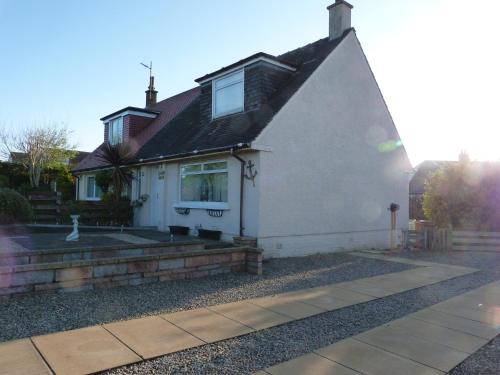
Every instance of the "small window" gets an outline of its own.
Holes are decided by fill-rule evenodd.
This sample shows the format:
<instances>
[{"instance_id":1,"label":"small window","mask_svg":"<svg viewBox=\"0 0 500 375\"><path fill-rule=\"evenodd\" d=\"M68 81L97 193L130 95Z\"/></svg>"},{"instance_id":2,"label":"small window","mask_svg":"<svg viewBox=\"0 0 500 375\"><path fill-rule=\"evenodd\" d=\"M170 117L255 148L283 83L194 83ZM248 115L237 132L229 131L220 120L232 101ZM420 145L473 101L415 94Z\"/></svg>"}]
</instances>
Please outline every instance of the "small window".
<instances>
[{"instance_id":1,"label":"small window","mask_svg":"<svg viewBox=\"0 0 500 375\"><path fill-rule=\"evenodd\" d=\"M95 176L88 176L87 179L87 199L92 199L92 200L96 199L100 199L102 192L100 188L96 184Z\"/></svg>"},{"instance_id":2,"label":"small window","mask_svg":"<svg viewBox=\"0 0 500 375\"><path fill-rule=\"evenodd\" d=\"M242 111L244 110L244 71L242 70L237 72L213 81L212 85L213 91L212 99L213 103L213 118L214 118Z\"/></svg>"},{"instance_id":3,"label":"small window","mask_svg":"<svg viewBox=\"0 0 500 375\"><path fill-rule=\"evenodd\" d=\"M115 145L121 143L123 139L123 118L119 117L108 122L108 139L110 144Z\"/></svg>"},{"instance_id":4,"label":"small window","mask_svg":"<svg viewBox=\"0 0 500 375\"><path fill-rule=\"evenodd\" d=\"M181 167L181 202L216 202L227 203L228 199L228 179L227 162L212 162L206 163L187 165Z\"/></svg>"}]
</instances>

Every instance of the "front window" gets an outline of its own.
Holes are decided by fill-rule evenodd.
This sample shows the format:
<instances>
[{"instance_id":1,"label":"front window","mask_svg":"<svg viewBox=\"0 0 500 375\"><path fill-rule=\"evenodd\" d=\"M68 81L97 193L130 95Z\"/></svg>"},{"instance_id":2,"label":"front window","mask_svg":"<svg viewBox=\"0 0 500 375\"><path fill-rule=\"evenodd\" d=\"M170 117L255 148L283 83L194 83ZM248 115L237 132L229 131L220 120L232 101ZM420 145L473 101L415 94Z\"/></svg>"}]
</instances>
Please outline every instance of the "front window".
<instances>
[{"instance_id":1,"label":"front window","mask_svg":"<svg viewBox=\"0 0 500 375\"><path fill-rule=\"evenodd\" d=\"M181 201L186 202L217 202L226 203L228 200L228 179L227 162L221 161L219 162L213 162L185 165L181 167Z\"/></svg>"},{"instance_id":2,"label":"front window","mask_svg":"<svg viewBox=\"0 0 500 375\"><path fill-rule=\"evenodd\" d=\"M213 116L214 118L242 111L244 110L244 71L242 70L237 72L213 81L213 93L212 97L213 103Z\"/></svg>"},{"instance_id":3,"label":"front window","mask_svg":"<svg viewBox=\"0 0 500 375\"><path fill-rule=\"evenodd\" d=\"M110 121L109 120L108 127L109 125L108 134L108 139L110 144L114 145L118 144L122 142L123 134L123 117L119 117Z\"/></svg>"},{"instance_id":4,"label":"front window","mask_svg":"<svg viewBox=\"0 0 500 375\"><path fill-rule=\"evenodd\" d=\"M98 185L97 187L95 176L88 176L87 179L87 199L100 199L102 192Z\"/></svg>"}]
</instances>

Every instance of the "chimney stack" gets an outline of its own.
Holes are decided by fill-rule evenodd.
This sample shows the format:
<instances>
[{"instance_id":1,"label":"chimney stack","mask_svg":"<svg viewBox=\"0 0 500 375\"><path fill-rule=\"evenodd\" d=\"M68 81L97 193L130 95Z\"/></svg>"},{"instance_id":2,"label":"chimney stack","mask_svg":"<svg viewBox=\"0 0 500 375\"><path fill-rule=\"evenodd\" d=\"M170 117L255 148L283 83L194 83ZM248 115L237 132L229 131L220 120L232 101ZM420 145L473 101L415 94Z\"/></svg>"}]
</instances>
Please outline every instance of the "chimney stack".
<instances>
[{"instance_id":1,"label":"chimney stack","mask_svg":"<svg viewBox=\"0 0 500 375\"><path fill-rule=\"evenodd\" d=\"M157 102L157 95L158 91L155 90L154 83L154 76L150 76L150 80L148 90L145 91L146 95L146 108L156 104Z\"/></svg>"},{"instance_id":2,"label":"chimney stack","mask_svg":"<svg viewBox=\"0 0 500 375\"><path fill-rule=\"evenodd\" d=\"M353 6L347 2L342 0L336 0L334 4L331 5L327 8L329 12L329 39L332 40L341 37L345 31L351 28L351 10Z\"/></svg>"}]
</instances>

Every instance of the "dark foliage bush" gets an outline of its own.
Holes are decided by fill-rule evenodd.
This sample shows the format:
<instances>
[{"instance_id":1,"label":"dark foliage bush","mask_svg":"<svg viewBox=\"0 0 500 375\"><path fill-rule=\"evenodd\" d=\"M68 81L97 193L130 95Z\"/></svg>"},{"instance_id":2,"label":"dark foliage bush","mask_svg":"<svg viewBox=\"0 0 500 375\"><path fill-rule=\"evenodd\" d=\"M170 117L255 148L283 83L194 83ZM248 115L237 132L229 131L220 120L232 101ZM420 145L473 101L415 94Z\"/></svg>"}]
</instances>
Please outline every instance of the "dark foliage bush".
<instances>
[{"instance_id":1,"label":"dark foliage bush","mask_svg":"<svg viewBox=\"0 0 500 375\"><path fill-rule=\"evenodd\" d=\"M6 188L0 188L0 224L25 223L30 222L33 216L33 213L31 207L26 198L14 190Z\"/></svg>"},{"instance_id":2,"label":"dark foliage bush","mask_svg":"<svg viewBox=\"0 0 500 375\"><path fill-rule=\"evenodd\" d=\"M117 202L105 199L99 202L87 201L83 201L69 202L63 205L61 210L62 222L67 223L71 223L70 215L76 214L80 216L79 222L83 225L117 226L131 226L133 222L133 210L129 199L125 198Z\"/></svg>"}]
</instances>

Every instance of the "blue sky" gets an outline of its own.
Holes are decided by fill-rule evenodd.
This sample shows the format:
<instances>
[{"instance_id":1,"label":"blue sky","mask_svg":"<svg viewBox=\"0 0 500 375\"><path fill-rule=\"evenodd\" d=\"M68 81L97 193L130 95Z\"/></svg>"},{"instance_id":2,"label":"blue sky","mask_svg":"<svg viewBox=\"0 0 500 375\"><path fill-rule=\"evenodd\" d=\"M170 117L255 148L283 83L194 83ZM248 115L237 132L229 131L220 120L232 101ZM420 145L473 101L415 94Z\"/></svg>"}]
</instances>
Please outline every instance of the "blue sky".
<instances>
[{"instance_id":1,"label":"blue sky","mask_svg":"<svg viewBox=\"0 0 500 375\"><path fill-rule=\"evenodd\" d=\"M325 37L328 32L328 14L325 7L334 1L273 0L233 1L223 0L193 1L86 0L82 1L44 0L0 0L0 125L12 130L38 123L63 122L74 131L73 136L80 149L91 150L101 142L103 130L99 118L128 105L143 106L148 73L139 63L153 61L159 99L196 86L193 79L259 51L279 54ZM389 0L353 0L353 23L392 113L413 164L425 159L455 159L462 148L468 151L473 159L500 159L500 148L496 145L500 134L500 116L497 109L500 83L498 41L500 30L495 18L500 11L499 1L487 0L477 4L466 0L429 0L411 1Z\"/></svg>"}]
</instances>

